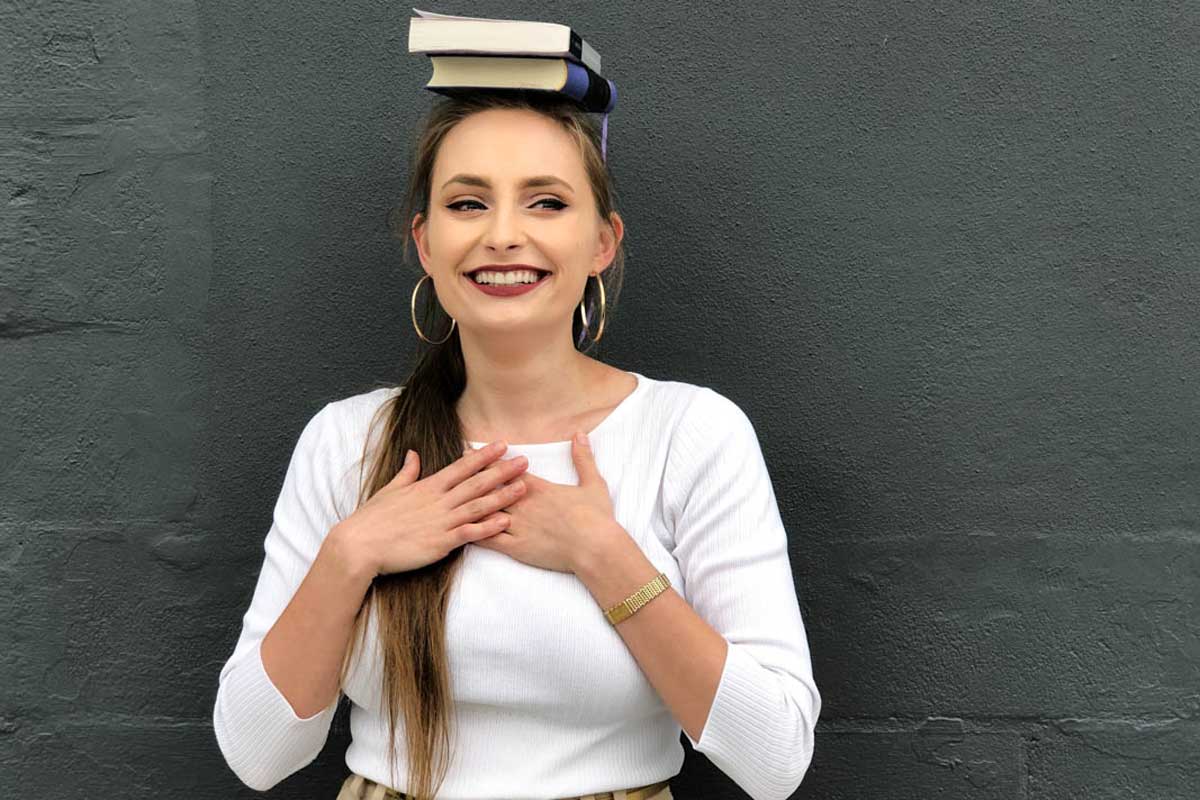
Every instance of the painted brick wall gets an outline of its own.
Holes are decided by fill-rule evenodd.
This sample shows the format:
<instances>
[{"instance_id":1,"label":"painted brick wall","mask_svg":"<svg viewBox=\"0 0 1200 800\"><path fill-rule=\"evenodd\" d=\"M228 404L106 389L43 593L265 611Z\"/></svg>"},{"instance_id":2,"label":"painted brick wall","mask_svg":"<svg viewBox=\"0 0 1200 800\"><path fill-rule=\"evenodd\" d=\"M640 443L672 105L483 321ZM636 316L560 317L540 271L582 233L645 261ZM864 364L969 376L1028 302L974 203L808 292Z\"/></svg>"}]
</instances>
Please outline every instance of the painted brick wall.
<instances>
[{"instance_id":1,"label":"painted brick wall","mask_svg":"<svg viewBox=\"0 0 1200 800\"><path fill-rule=\"evenodd\" d=\"M648 374L711 385L740 402L754 421L778 490L824 703L814 764L797 797L831 799L1196 798L1200 787L1200 515L1200 233L1200 11L1188 5L554 3L500 2L435 6L441 12L566 20L597 45L622 93L608 141L631 252L624 296L606 328L601 358ZM429 103L426 62L406 54L408 6L384 2L67 1L0 4L0 709L0 797L254 797L224 766L209 724L218 670L232 647L262 559L262 541L291 448L305 420L327 401L405 374L416 346L407 307L418 266L403 264L384 222L403 189L413 126ZM333 797L344 772L345 706L319 759L269 794L281 798ZM674 792L681 800L743 796L702 756L691 754Z\"/></svg>"}]
</instances>

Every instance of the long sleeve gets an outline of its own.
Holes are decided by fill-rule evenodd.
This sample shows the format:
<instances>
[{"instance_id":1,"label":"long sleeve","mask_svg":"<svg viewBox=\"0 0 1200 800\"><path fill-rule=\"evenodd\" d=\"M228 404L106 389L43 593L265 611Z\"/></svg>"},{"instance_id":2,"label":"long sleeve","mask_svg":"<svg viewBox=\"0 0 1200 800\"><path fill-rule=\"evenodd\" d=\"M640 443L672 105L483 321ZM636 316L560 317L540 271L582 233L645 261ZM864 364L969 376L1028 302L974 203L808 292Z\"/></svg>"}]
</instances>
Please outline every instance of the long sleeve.
<instances>
[{"instance_id":1,"label":"long sleeve","mask_svg":"<svg viewBox=\"0 0 1200 800\"><path fill-rule=\"evenodd\" d=\"M786 536L773 487L752 423L736 403L708 387L700 387L673 433L668 460L669 490L663 509L674 532L674 555L682 571L684 596L696 612L727 639L728 650L719 686L699 741L686 734L694 749L704 755L755 800L784 800L797 790L811 763L821 699L812 675L809 649L789 559Z\"/></svg>"},{"instance_id":2,"label":"long sleeve","mask_svg":"<svg viewBox=\"0 0 1200 800\"><path fill-rule=\"evenodd\" d=\"M213 713L213 725L219 747L232 771L249 787L263 792L314 760L325 743L338 701L308 718L299 717L265 671L260 652L261 641L285 609L312 564L329 529L337 522L333 469L326 428L332 424L329 404L310 419L297 440L273 514L273 522L264 540L265 559L233 653L221 670Z\"/></svg>"}]
</instances>

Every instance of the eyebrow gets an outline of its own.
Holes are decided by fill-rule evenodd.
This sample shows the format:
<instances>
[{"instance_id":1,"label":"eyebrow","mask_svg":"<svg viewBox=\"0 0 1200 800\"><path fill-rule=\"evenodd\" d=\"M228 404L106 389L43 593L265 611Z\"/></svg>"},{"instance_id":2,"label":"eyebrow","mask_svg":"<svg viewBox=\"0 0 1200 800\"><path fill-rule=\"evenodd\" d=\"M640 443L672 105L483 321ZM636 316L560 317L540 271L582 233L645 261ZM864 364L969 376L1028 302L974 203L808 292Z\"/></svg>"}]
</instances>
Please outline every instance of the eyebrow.
<instances>
[{"instance_id":1,"label":"eyebrow","mask_svg":"<svg viewBox=\"0 0 1200 800\"><path fill-rule=\"evenodd\" d=\"M573 187L566 181L552 175L541 175L527 178L520 183L518 188L540 187L560 184L573 192ZM458 183L485 188L491 188L491 184L481 176L470 174L458 174L443 184L443 189L452 183Z\"/></svg>"}]
</instances>

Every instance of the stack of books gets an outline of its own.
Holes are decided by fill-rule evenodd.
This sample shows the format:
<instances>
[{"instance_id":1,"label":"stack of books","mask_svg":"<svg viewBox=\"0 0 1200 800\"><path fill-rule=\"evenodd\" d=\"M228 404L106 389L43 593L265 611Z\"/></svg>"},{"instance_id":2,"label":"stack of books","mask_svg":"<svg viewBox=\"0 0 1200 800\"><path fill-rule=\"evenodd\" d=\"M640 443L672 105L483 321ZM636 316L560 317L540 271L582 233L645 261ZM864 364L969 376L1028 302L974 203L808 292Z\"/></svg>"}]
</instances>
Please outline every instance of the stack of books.
<instances>
[{"instance_id":1,"label":"stack of books","mask_svg":"<svg viewBox=\"0 0 1200 800\"><path fill-rule=\"evenodd\" d=\"M568 25L546 22L466 17L432 13L414 8L409 28L409 53L427 53L434 68L425 88L446 95L472 90L538 90L558 93L573 99L586 111L607 115L616 105L616 87L612 81L601 76L601 55Z\"/></svg>"}]
</instances>

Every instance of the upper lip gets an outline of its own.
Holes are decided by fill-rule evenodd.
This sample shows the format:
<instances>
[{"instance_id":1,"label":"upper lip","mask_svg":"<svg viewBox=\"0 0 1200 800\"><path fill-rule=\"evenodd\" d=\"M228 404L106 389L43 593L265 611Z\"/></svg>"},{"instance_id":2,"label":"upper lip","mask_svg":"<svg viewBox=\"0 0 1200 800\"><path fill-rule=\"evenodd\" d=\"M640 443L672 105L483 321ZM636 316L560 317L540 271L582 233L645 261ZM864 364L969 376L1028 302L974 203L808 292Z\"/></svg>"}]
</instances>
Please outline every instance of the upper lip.
<instances>
[{"instance_id":1,"label":"upper lip","mask_svg":"<svg viewBox=\"0 0 1200 800\"><path fill-rule=\"evenodd\" d=\"M504 272L520 270L529 270L537 272L549 272L551 271L528 264L487 264L468 270L465 274L469 275L481 270Z\"/></svg>"}]
</instances>

